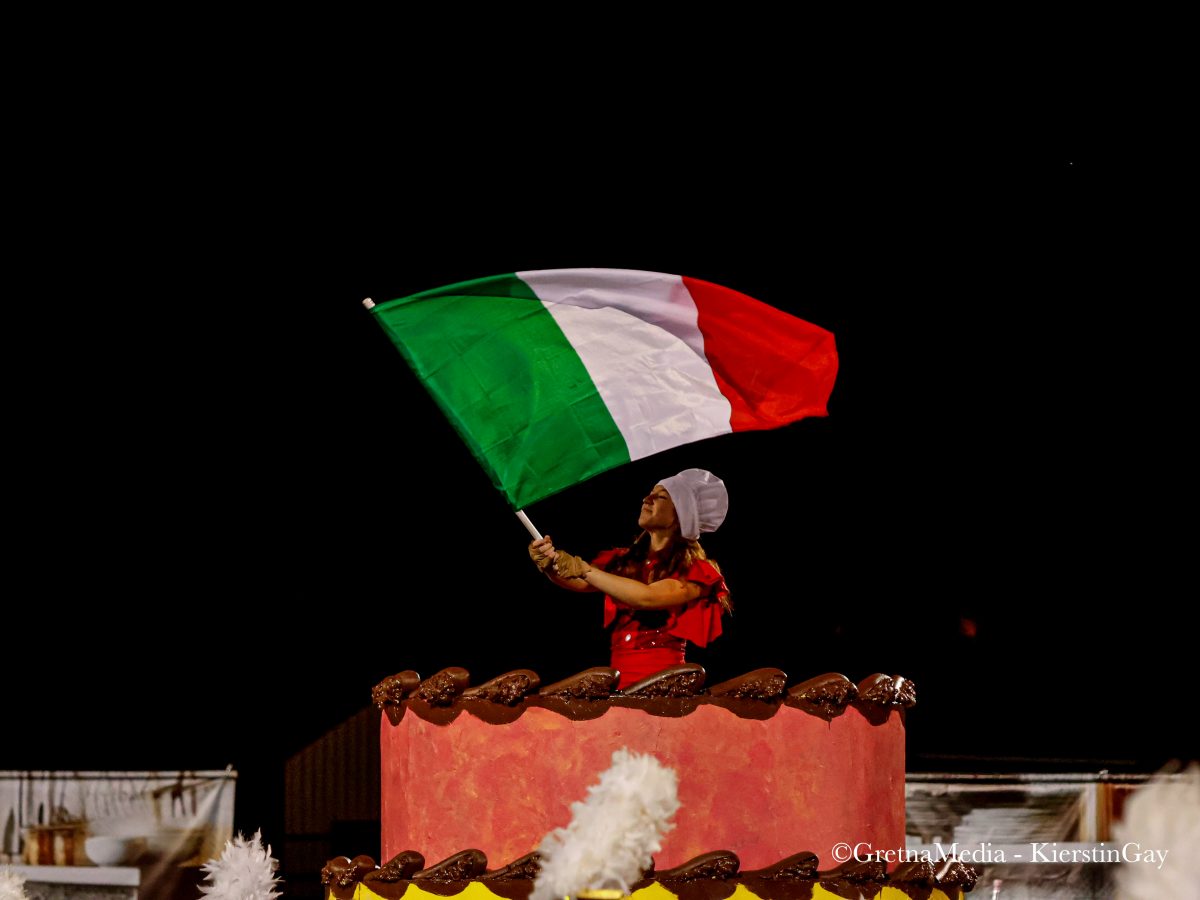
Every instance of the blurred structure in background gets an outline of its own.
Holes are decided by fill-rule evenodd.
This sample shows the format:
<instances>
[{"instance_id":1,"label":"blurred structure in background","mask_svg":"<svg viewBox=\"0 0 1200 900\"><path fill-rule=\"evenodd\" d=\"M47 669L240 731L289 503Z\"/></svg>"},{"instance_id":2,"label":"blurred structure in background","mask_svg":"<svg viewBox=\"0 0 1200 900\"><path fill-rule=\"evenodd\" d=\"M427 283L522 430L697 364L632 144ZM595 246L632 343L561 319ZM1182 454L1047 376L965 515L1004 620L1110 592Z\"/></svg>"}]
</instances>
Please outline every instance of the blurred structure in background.
<instances>
[{"instance_id":1,"label":"blurred structure in background","mask_svg":"<svg viewBox=\"0 0 1200 900\"><path fill-rule=\"evenodd\" d=\"M285 771L285 832L280 860L288 900L323 897L320 873L327 860L342 855L352 858L362 853L380 858L380 712L370 706L339 725L287 760Z\"/></svg>"},{"instance_id":2,"label":"blurred structure in background","mask_svg":"<svg viewBox=\"0 0 1200 900\"><path fill-rule=\"evenodd\" d=\"M114 896L194 900L202 874L199 867L208 859L219 854L232 833L236 773L231 768L223 771L114 771L102 772L0 771L0 863L10 863L26 880L28 891L54 888L54 896L94 895L98 889Z\"/></svg>"},{"instance_id":3,"label":"blurred structure in background","mask_svg":"<svg viewBox=\"0 0 1200 900\"><path fill-rule=\"evenodd\" d=\"M1139 789L1153 781L1167 793L1183 796L1191 784L1183 774L1113 774L1103 771L1095 773L1051 774L950 774L910 773L906 776L907 852L953 855L975 866L981 874L974 894L984 900L1099 900L1117 896L1118 876L1131 866L1158 867L1160 853L1170 848L1157 846L1155 836L1135 837L1121 823L1128 805ZM1173 859L1169 851L1164 866L1169 871L1182 862L1177 850Z\"/></svg>"}]
</instances>

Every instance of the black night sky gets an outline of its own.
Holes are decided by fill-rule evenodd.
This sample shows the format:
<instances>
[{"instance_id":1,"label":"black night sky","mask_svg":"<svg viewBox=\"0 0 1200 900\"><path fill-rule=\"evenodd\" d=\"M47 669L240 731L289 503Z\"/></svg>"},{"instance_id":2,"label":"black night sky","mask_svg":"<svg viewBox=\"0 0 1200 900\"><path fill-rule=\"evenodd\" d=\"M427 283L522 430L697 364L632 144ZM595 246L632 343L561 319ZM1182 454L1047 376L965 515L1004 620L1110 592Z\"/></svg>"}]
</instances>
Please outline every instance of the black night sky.
<instances>
[{"instance_id":1,"label":"black night sky","mask_svg":"<svg viewBox=\"0 0 1200 900\"><path fill-rule=\"evenodd\" d=\"M681 273L732 287L835 332L841 361L828 415L776 431L725 436L628 465L534 506L528 514L564 548L585 555L632 538L640 498L660 477L697 465L724 477L732 499L727 524L704 543L725 570L737 609L725 636L696 658L715 682L764 665L782 667L794 682L831 670L858 680L878 670L915 679L919 703L907 719L911 770L1149 770L1195 751L1184 739L1186 648L1178 605L1189 593L1168 574L1184 541L1157 509L1183 497L1184 450L1172 395L1182 368L1165 300L1153 285L1165 236L1112 156L1049 145L1005 150L805 146L756 133L709 137L700 156L636 149L487 156L476 139L378 141L368 154L232 147L211 166L156 169L161 178L84 179L72 202L22 240L51 297L28 299L12 332L8 486L10 580L4 617L6 724L0 768L239 768L239 828L279 825L283 759L368 703L371 686L389 673L464 665L479 680L527 666L549 681L608 660L597 599L559 592L535 574L522 528L359 301L383 300L463 279L527 269L597 266Z\"/></svg>"}]
</instances>

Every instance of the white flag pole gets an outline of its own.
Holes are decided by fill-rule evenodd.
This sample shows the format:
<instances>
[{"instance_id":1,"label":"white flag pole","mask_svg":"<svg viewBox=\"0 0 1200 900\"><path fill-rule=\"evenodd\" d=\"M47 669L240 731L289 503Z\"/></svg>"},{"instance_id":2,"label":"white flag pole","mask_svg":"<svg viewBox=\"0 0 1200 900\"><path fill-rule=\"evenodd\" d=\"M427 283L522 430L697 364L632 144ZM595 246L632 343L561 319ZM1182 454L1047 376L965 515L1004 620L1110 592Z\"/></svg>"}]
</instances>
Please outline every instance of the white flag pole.
<instances>
[{"instance_id":1,"label":"white flag pole","mask_svg":"<svg viewBox=\"0 0 1200 900\"><path fill-rule=\"evenodd\" d=\"M516 515L534 540L542 540L542 536L531 522L523 510L517 510Z\"/></svg>"}]
</instances>

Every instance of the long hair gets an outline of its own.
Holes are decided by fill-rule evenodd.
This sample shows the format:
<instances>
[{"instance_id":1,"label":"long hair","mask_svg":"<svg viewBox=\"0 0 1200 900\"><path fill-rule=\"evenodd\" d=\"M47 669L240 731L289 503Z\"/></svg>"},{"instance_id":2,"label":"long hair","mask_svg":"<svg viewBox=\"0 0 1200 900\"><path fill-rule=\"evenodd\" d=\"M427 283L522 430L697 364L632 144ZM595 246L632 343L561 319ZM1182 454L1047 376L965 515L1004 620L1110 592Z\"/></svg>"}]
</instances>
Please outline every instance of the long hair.
<instances>
[{"instance_id":1,"label":"long hair","mask_svg":"<svg viewBox=\"0 0 1200 900\"><path fill-rule=\"evenodd\" d=\"M697 540L686 540L677 530L673 535L664 552L654 559L648 573L650 582L677 576L686 571L696 562L706 560L720 574L721 568L714 559L710 558ZM649 557L650 539L648 531L642 531L628 549L614 557L606 571L641 581L644 564ZM721 592L715 597L725 611L732 612L733 607L728 592Z\"/></svg>"}]
</instances>

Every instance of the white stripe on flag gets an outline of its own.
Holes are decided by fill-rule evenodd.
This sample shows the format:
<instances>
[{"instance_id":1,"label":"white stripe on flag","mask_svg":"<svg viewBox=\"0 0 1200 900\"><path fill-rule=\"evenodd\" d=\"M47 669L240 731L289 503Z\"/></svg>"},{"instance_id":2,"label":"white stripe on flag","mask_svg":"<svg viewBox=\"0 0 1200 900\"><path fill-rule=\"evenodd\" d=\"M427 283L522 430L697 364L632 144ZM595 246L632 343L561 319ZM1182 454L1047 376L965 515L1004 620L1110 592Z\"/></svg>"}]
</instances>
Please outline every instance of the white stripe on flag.
<instances>
[{"instance_id":1,"label":"white stripe on flag","mask_svg":"<svg viewBox=\"0 0 1200 900\"><path fill-rule=\"evenodd\" d=\"M718 388L703 351L703 337L698 329L696 306L680 277L656 273L605 269L573 269L515 273L535 291L576 350L628 446L631 459L638 459L679 445L730 432L731 406Z\"/></svg>"}]
</instances>

